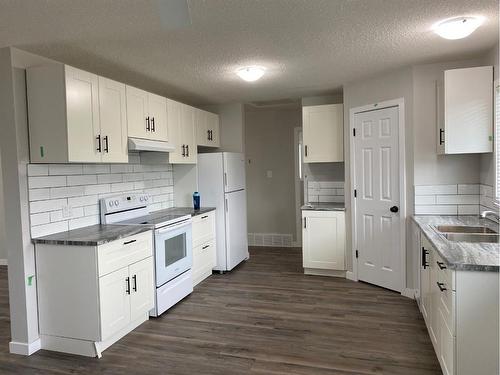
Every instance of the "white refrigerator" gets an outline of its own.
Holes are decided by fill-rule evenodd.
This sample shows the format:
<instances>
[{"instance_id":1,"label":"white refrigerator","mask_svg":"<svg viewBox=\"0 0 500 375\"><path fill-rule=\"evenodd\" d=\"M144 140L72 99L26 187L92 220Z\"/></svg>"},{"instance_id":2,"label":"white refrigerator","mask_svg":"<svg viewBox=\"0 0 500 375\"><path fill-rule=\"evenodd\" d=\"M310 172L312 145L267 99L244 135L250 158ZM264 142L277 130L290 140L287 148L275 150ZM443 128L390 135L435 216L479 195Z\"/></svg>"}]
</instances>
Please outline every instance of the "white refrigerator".
<instances>
[{"instance_id":1,"label":"white refrigerator","mask_svg":"<svg viewBox=\"0 0 500 375\"><path fill-rule=\"evenodd\" d=\"M246 180L245 175L245 159L243 154L226 152L198 154L198 188L201 198L201 205L207 207L216 207L216 235L217 263L214 270L221 271L230 271L244 260L249 258L247 234Z\"/></svg>"}]
</instances>

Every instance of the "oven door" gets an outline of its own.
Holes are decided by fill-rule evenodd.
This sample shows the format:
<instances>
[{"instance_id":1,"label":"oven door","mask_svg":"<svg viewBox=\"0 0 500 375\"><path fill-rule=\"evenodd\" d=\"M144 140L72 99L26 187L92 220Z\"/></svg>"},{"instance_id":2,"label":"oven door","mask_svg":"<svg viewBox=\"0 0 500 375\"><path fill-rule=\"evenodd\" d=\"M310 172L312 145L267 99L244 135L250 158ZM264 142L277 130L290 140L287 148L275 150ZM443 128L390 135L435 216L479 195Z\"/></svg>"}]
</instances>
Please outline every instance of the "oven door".
<instances>
[{"instance_id":1,"label":"oven door","mask_svg":"<svg viewBox=\"0 0 500 375\"><path fill-rule=\"evenodd\" d=\"M159 287L188 270L192 267L192 224L190 219L186 221L155 230L155 244L156 286Z\"/></svg>"}]
</instances>

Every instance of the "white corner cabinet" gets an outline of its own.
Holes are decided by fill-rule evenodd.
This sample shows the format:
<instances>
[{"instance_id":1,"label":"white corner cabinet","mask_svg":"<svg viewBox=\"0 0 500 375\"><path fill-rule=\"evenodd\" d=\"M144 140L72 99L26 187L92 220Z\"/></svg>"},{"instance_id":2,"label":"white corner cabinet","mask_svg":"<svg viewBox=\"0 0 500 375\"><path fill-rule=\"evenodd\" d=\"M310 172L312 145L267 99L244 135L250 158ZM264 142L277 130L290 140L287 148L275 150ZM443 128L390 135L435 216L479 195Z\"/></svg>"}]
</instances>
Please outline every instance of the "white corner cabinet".
<instances>
[{"instance_id":1,"label":"white corner cabinet","mask_svg":"<svg viewBox=\"0 0 500 375\"><path fill-rule=\"evenodd\" d=\"M215 219L215 210L205 213L193 217L192 231L193 245L193 264L192 268L193 282L193 286L198 284L212 274L212 270L216 265L216 242Z\"/></svg>"},{"instance_id":2,"label":"white corner cabinet","mask_svg":"<svg viewBox=\"0 0 500 375\"><path fill-rule=\"evenodd\" d=\"M153 236L151 230L99 246L84 246L36 244L36 270L41 346L44 349L88 356L101 356L101 352L145 321L149 319L149 312L154 306L154 295Z\"/></svg>"},{"instance_id":3,"label":"white corner cabinet","mask_svg":"<svg viewBox=\"0 0 500 375\"><path fill-rule=\"evenodd\" d=\"M444 375L490 375L499 373L499 272L494 272L459 270L449 269L437 251L428 240L422 232L420 238L421 247L420 262L420 278L419 305L433 345Z\"/></svg>"},{"instance_id":4,"label":"white corner cabinet","mask_svg":"<svg viewBox=\"0 0 500 375\"><path fill-rule=\"evenodd\" d=\"M196 131L196 137L197 145L207 147L219 147L220 145L219 133L220 129L219 120L219 115L210 112L195 108L194 110L195 112L194 118Z\"/></svg>"},{"instance_id":5,"label":"white corner cabinet","mask_svg":"<svg viewBox=\"0 0 500 375\"><path fill-rule=\"evenodd\" d=\"M313 274L337 276L343 276L343 271L345 271L345 212L341 211L326 211L302 210L302 220L303 262L303 266L305 274Z\"/></svg>"},{"instance_id":6,"label":"white corner cabinet","mask_svg":"<svg viewBox=\"0 0 500 375\"><path fill-rule=\"evenodd\" d=\"M438 154L488 153L493 151L493 66L488 66L448 70L444 71L443 79L437 82L437 150Z\"/></svg>"},{"instance_id":7,"label":"white corner cabinet","mask_svg":"<svg viewBox=\"0 0 500 375\"><path fill-rule=\"evenodd\" d=\"M126 163L128 160L125 85L63 64L55 63L49 65L27 68L27 96L29 125L30 157L31 163L56 163L89 162Z\"/></svg>"},{"instance_id":8,"label":"white corner cabinet","mask_svg":"<svg viewBox=\"0 0 500 375\"><path fill-rule=\"evenodd\" d=\"M303 127L303 144L304 146L303 159L305 163L338 162L344 161L343 134L343 104L333 104L329 105L307 106L302 107Z\"/></svg>"},{"instance_id":9,"label":"white corner cabinet","mask_svg":"<svg viewBox=\"0 0 500 375\"><path fill-rule=\"evenodd\" d=\"M195 108L179 102L167 98L167 111L169 132L175 145L175 151L169 153L169 162L173 164L197 164L197 147L194 120Z\"/></svg>"},{"instance_id":10,"label":"white corner cabinet","mask_svg":"<svg viewBox=\"0 0 500 375\"><path fill-rule=\"evenodd\" d=\"M127 113L128 135L130 137L161 141L168 141L167 113L167 98L127 85L126 88Z\"/></svg>"}]
</instances>

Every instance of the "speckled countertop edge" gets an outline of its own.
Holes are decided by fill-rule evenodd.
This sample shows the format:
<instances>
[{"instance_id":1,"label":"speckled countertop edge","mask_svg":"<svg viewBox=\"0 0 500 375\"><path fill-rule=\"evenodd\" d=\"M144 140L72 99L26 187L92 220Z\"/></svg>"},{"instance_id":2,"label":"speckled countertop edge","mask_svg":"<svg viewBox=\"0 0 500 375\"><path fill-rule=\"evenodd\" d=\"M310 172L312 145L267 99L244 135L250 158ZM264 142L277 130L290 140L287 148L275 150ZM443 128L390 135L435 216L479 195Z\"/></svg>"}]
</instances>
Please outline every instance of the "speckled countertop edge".
<instances>
[{"instance_id":1,"label":"speckled countertop edge","mask_svg":"<svg viewBox=\"0 0 500 375\"><path fill-rule=\"evenodd\" d=\"M306 211L310 210L311 211L345 211L345 203L328 203L324 202L326 203L311 203L301 206L301 210Z\"/></svg>"},{"instance_id":2,"label":"speckled countertop edge","mask_svg":"<svg viewBox=\"0 0 500 375\"><path fill-rule=\"evenodd\" d=\"M421 215L417 216L412 216L413 221L419 226L422 232L435 248L448 266L452 269L459 270L476 271L499 272L500 266L499 243L477 243L457 242L449 241L433 227L437 225L460 225L485 226L498 231L498 225L491 221L486 219L482 219L476 216L446 216L432 215L428 216Z\"/></svg>"},{"instance_id":3,"label":"speckled countertop edge","mask_svg":"<svg viewBox=\"0 0 500 375\"><path fill-rule=\"evenodd\" d=\"M153 230L153 226L143 225L95 225L91 226L53 234L37 238L31 239L34 244L68 245L75 246L98 246L124 238L145 232Z\"/></svg>"}]
</instances>

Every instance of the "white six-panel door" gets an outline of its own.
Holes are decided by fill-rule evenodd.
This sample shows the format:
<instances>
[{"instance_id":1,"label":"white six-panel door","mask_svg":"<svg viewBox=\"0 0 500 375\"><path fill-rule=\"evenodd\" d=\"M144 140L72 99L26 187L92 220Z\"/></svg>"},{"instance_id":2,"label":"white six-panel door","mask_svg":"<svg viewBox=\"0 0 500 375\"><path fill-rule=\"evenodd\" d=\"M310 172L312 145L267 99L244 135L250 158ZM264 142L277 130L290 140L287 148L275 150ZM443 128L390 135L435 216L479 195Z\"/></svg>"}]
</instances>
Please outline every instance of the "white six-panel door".
<instances>
[{"instance_id":1,"label":"white six-panel door","mask_svg":"<svg viewBox=\"0 0 500 375\"><path fill-rule=\"evenodd\" d=\"M356 241L359 256L358 261L358 279L390 289L398 291L402 290L401 275L401 262L402 252L400 239L401 233L401 220L399 212L391 212L400 208L399 143L399 107L391 107L354 114L354 125L356 133L354 137L354 184L356 191L355 205Z\"/></svg>"}]
</instances>

